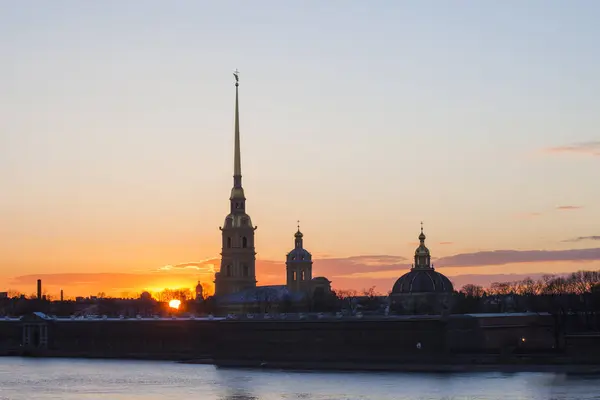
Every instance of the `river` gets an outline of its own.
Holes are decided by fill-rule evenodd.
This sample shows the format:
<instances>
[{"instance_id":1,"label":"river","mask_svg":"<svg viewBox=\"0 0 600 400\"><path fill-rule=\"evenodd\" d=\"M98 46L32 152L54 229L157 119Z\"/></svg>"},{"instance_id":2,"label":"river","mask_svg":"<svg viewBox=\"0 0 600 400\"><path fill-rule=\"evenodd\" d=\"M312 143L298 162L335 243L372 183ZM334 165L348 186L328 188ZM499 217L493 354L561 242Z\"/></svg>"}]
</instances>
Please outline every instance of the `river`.
<instances>
[{"instance_id":1,"label":"river","mask_svg":"<svg viewBox=\"0 0 600 400\"><path fill-rule=\"evenodd\" d=\"M278 400L282 399L337 400L366 399L389 400L418 399L447 400L462 399L467 400L516 399L547 400L554 399L573 400L600 399L600 379L596 376L588 377L549 373L469 373L447 374L407 373L369 373L299 372L216 368L210 365L191 365L168 362L62 359L0 358L0 400L76 400L102 399L119 400L195 399L210 400Z\"/></svg>"}]
</instances>

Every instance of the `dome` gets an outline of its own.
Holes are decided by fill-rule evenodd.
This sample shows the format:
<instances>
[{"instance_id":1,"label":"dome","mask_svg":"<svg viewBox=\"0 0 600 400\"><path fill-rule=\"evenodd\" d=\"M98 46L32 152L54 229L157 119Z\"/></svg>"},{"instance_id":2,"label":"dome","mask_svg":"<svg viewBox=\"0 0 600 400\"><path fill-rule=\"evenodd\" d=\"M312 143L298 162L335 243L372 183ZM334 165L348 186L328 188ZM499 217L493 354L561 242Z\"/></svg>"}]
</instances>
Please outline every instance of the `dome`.
<instances>
[{"instance_id":1,"label":"dome","mask_svg":"<svg viewBox=\"0 0 600 400\"><path fill-rule=\"evenodd\" d=\"M299 238L298 239L303 237L303 235L299 230L295 233L294 237L295 235L295 238Z\"/></svg>"},{"instance_id":2,"label":"dome","mask_svg":"<svg viewBox=\"0 0 600 400\"><path fill-rule=\"evenodd\" d=\"M289 252L286 258L290 261L310 261L312 257L310 253L306 249L302 248L295 248Z\"/></svg>"},{"instance_id":3,"label":"dome","mask_svg":"<svg viewBox=\"0 0 600 400\"><path fill-rule=\"evenodd\" d=\"M417 269L415 268L410 271L399 278L394 285L391 294L428 293L449 293L453 292L453 285L447 277L431 268L429 269Z\"/></svg>"}]
</instances>

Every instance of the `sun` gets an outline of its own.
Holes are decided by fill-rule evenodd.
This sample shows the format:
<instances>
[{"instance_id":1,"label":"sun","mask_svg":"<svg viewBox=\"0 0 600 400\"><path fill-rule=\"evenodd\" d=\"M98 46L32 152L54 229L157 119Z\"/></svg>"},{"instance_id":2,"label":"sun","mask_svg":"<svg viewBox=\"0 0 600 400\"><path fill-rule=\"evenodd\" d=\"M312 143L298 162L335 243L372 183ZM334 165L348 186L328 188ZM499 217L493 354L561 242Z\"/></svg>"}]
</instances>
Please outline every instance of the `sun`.
<instances>
[{"instance_id":1,"label":"sun","mask_svg":"<svg viewBox=\"0 0 600 400\"><path fill-rule=\"evenodd\" d=\"M181 301L177 299L174 299L169 301L169 307L176 309L178 309L180 307Z\"/></svg>"}]
</instances>

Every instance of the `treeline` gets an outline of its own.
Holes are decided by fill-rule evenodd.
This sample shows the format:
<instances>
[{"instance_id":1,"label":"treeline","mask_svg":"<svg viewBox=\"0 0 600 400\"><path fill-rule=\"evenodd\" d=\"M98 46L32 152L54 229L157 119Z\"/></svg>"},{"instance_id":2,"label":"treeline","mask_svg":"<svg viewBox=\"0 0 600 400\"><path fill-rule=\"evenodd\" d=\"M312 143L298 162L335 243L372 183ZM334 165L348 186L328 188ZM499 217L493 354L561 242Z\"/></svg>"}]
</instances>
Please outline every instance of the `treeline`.
<instances>
[{"instance_id":1,"label":"treeline","mask_svg":"<svg viewBox=\"0 0 600 400\"><path fill-rule=\"evenodd\" d=\"M525 296L546 295L560 295L571 294L580 295L600 290L600 271L578 271L566 276L546 275L536 281L530 278L511 282L495 282L487 289L477 285L469 284L465 285L460 291L466 296L477 297L512 294Z\"/></svg>"},{"instance_id":2,"label":"treeline","mask_svg":"<svg viewBox=\"0 0 600 400\"><path fill-rule=\"evenodd\" d=\"M545 312L563 316L569 320L573 330L600 330L600 271L579 271L565 276L548 275L536 280L529 278L511 282L499 282L492 284L488 289L475 285L465 285L455 296L452 312L457 314L474 313L537 312Z\"/></svg>"}]
</instances>

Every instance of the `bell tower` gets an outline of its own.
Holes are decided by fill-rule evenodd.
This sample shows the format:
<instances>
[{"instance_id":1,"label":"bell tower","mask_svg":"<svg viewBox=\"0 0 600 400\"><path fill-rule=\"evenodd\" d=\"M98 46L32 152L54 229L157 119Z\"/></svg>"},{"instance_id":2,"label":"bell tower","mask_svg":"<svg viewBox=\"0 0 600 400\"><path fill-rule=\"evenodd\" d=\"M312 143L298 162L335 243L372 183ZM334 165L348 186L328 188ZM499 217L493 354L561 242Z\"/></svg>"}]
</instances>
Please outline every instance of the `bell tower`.
<instances>
[{"instance_id":1,"label":"bell tower","mask_svg":"<svg viewBox=\"0 0 600 400\"><path fill-rule=\"evenodd\" d=\"M224 226L219 228L222 233L222 247L220 271L215 274L215 296L225 295L256 287L256 277L255 268L256 254L254 244L255 231L257 227L253 226L250 216L246 212L246 199L242 185L241 162L238 91L239 85L239 71L234 71L236 96L235 101L234 154L234 164L233 185L230 197L230 212L225 219Z\"/></svg>"},{"instance_id":2,"label":"bell tower","mask_svg":"<svg viewBox=\"0 0 600 400\"><path fill-rule=\"evenodd\" d=\"M287 286L290 291L304 291L308 289L312 280L312 255L307 250L303 248L303 235L299 228L299 220L298 222L298 229L294 236L295 238L295 247L286 255L286 266Z\"/></svg>"}]
</instances>

